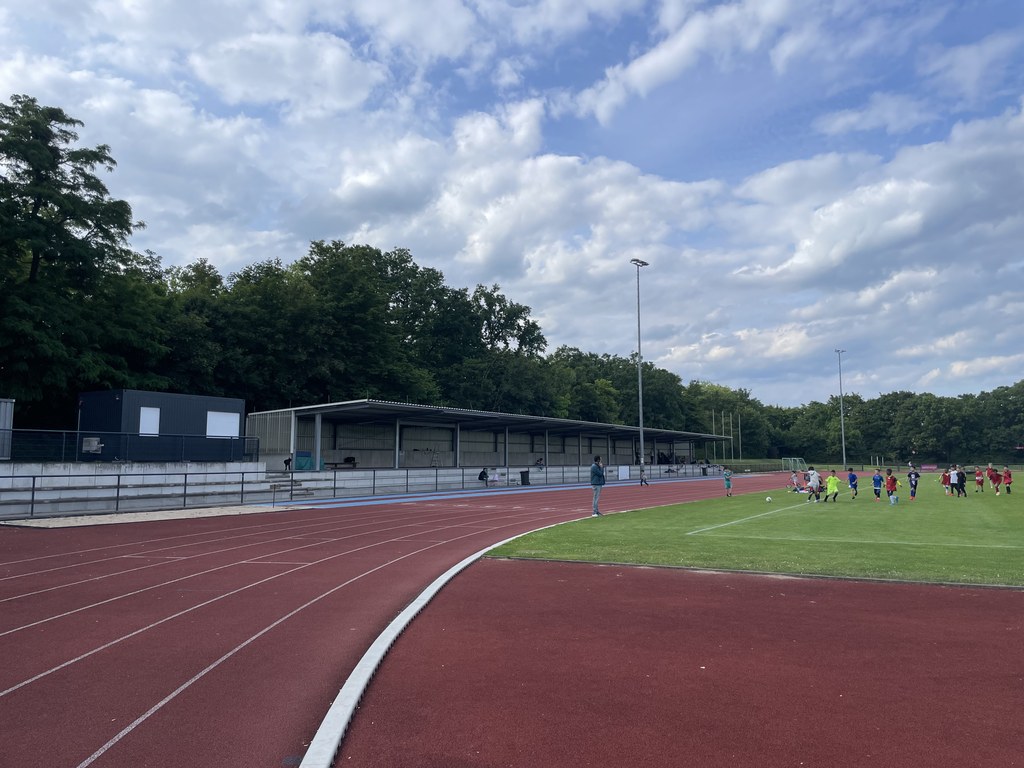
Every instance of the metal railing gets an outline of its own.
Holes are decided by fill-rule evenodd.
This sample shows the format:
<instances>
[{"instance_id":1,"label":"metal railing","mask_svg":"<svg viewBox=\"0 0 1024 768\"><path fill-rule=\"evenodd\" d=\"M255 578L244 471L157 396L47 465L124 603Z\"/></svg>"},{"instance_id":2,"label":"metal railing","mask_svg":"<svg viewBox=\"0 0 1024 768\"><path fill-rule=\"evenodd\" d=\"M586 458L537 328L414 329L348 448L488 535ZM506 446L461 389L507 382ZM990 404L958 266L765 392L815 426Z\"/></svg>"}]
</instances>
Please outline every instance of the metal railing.
<instances>
[{"instance_id":1,"label":"metal railing","mask_svg":"<svg viewBox=\"0 0 1024 768\"><path fill-rule=\"evenodd\" d=\"M485 490L530 486L589 485L590 466L562 467L518 467L490 469L487 482L479 480L480 468L368 469L272 472L264 470L204 471L200 469L162 472L152 469L84 474L22 474L0 475L0 519L13 519L185 509L243 505L271 505L389 495ZM648 478L654 481L719 475L720 467L657 465L646 467ZM639 467L609 468L607 472L608 482L639 482ZM777 461L759 470L745 466L744 471L778 471Z\"/></svg>"},{"instance_id":2,"label":"metal railing","mask_svg":"<svg viewBox=\"0 0 1024 768\"><path fill-rule=\"evenodd\" d=\"M259 459L259 439L255 437L208 437L200 435L144 435L128 433L88 431L28 430L4 430L0 443L6 450L0 457L15 462L116 462L221 461L226 462L255 461Z\"/></svg>"}]
</instances>

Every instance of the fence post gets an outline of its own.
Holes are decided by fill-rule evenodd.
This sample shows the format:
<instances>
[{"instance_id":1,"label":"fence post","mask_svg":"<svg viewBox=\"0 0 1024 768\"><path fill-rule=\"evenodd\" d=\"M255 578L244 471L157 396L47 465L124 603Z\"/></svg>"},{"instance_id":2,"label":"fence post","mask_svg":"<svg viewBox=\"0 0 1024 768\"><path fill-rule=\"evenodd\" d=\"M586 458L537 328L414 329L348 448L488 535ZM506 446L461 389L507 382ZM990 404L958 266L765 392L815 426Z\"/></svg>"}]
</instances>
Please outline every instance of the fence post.
<instances>
[{"instance_id":1,"label":"fence post","mask_svg":"<svg viewBox=\"0 0 1024 768\"><path fill-rule=\"evenodd\" d=\"M34 517L35 490L36 486L36 482L37 476L33 475L32 478L32 485L30 499L30 517Z\"/></svg>"},{"instance_id":2,"label":"fence post","mask_svg":"<svg viewBox=\"0 0 1024 768\"><path fill-rule=\"evenodd\" d=\"M240 505L244 505L245 489L246 474L244 470L241 473L241 480L240 501Z\"/></svg>"},{"instance_id":3,"label":"fence post","mask_svg":"<svg viewBox=\"0 0 1024 768\"><path fill-rule=\"evenodd\" d=\"M187 508L188 484L188 472L186 471L183 475L183 509Z\"/></svg>"},{"instance_id":4,"label":"fence post","mask_svg":"<svg viewBox=\"0 0 1024 768\"><path fill-rule=\"evenodd\" d=\"M115 495L115 512L119 512L119 507L121 484L121 476L120 471L117 476L116 490Z\"/></svg>"}]
</instances>

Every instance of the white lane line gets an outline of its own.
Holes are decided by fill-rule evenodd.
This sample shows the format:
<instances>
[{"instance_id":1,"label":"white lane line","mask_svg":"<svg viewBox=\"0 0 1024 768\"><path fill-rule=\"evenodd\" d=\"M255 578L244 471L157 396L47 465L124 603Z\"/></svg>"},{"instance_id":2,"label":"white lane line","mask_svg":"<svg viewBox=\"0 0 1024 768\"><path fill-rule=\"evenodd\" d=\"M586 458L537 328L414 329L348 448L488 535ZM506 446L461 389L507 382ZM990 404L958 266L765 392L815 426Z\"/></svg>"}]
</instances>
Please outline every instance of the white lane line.
<instances>
[{"instance_id":1,"label":"white lane line","mask_svg":"<svg viewBox=\"0 0 1024 768\"><path fill-rule=\"evenodd\" d=\"M194 578L237 566L242 563L258 563L260 558L248 558L168 580L73 609L0 632L0 637L73 615L77 613L140 594L155 589L168 586ZM143 570L141 567L66 585L40 590L36 592L0 599L0 603L82 583ZM330 540L334 542L393 531L409 527L409 523L401 523L388 527L375 529L374 531L353 533ZM297 546L259 556L261 557L275 557L322 545L324 541L316 541ZM253 544L246 544L191 557L201 557L213 554L218 554L248 547ZM424 534L438 531L453 527L459 527L462 523L456 523L448 526L437 527L432 531L423 531ZM390 542L407 541L407 537L399 537L386 540ZM281 541L294 540L291 536L284 536ZM271 540L258 543L272 543L279 540ZM344 530L347 526L341 526L336 530ZM155 567L151 565L144 568ZM309 565L314 563L303 563Z\"/></svg>"},{"instance_id":2,"label":"white lane line","mask_svg":"<svg viewBox=\"0 0 1024 768\"><path fill-rule=\"evenodd\" d=\"M299 612L358 580L379 570L412 555L417 554L424 550L419 550L386 562L338 585L281 617L228 652L186 681L140 716L109 740L84 761L79 764L78 768L86 768L163 707L209 673L251 644Z\"/></svg>"},{"instance_id":3,"label":"white lane line","mask_svg":"<svg viewBox=\"0 0 1024 768\"><path fill-rule=\"evenodd\" d=\"M126 547L155 544L183 539L227 533L237 533L248 530L250 533L240 535L255 535L262 532L274 532L274 528L301 523L315 524L312 519L308 520L282 519L273 522L207 531L145 539L118 544L61 552L14 560L0 562L0 566L7 566L62 557L67 557L111 550L122 549ZM182 541L176 546L204 543L219 541L224 539L214 539L197 542ZM103 560L87 561L87 563L104 562ZM61 567L71 567L85 563L76 563L72 565ZM21 574L7 578L21 578ZM323 516L319 515L318 519L322 520ZM229 538L238 538L234 536Z\"/></svg>"},{"instance_id":4,"label":"white lane line","mask_svg":"<svg viewBox=\"0 0 1024 768\"><path fill-rule=\"evenodd\" d=\"M0 699L26 686L98 653L168 622L247 590L314 565L330 560L391 542L386 540L333 555L314 562L302 565L245 585L170 615L112 640L16 684L0 692Z\"/></svg>"},{"instance_id":5,"label":"white lane line","mask_svg":"<svg viewBox=\"0 0 1024 768\"><path fill-rule=\"evenodd\" d=\"M338 520L322 519L317 521L292 521L291 525L286 527L283 523L274 530L255 530L235 535L192 541L177 542L160 548L132 553L117 554L99 559L71 563L47 569L0 577L0 581L25 578L68 569L108 562L132 556L144 556L185 547L195 547L268 534L292 533L297 534L309 528L337 525ZM368 516L361 519L347 519L343 521L350 527L357 527L361 525L368 525L379 521L377 517ZM282 540L286 536L273 539L255 541L251 545ZM160 539L151 541L139 542L136 544L160 543ZM264 529L268 526L247 526ZM339 528L327 528L328 532ZM226 531L217 531L217 535ZM57 557L57 554L45 557ZM203 555L195 555L187 557L197 557ZM131 546L127 544L118 547ZM168 537L172 539L181 537ZM231 551L228 549L218 551ZM79 554L75 552L67 554Z\"/></svg>"},{"instance_id":6,"label":"white lane line","mask_svg":"<svg viewBox=\"0 0 1024 768\"><path fill-rule=\"evenodd\" d=\"M459 573L489 551L528 534L565 524L560 522L511 537L487 547L457 563L433 582L403 611L387 626L362 657L350 674L314 736L298 768L331 768L338 750L360 700L372 677L396 639L439 591Z\"/></svg>"},{"instance_id":7,"label":"white lane line","mask_svg":"<svg viewBox=\"0 0 1024 768\"><path fill-rule=\"evenodd\" d=\"M150 564L101 575L81 580L57 585L25 593L0 598L0 603L3 603L36 595L98 581L122 575L159 567L168 564L165 562L155 562ZM180 561L192 560L255 546L291 540L297 538L288 530L279 530L272 533L281 533L290 534L278 538L247 542L234 546L186 556L180 556ZM414 527L425 525L422 520L412 520L400 518L393 518L390 522L396 521L400 523L389 528L376 528L370 531L358 532L343 538L350 538L360 535L378 533L403 527ZM366 526L373 521L360 522L354 525L347 519L344 525L339 525L334 528L327 528L317 532L323 534ZM201 544L209 544L239 538L245 538L249 535L237 537L226 537L205 542L190 542L187 546L197 546ZM470 524L475 524L476 521L458 522L464 518L451 516L440 520L455 520L454 526ZM93 562L107 562L111 560L127 559L123 554L117 556ZM272 556L293 550L287 549L265 555ZM316 525L327 525L332 522L337 526L337 521L325 521ZM39 575L50 571L43 571L24 575ZM434 520L434 525L440 521ZM339 540L336 536L333 540Z\"/></svg>"},{"instance_id":8,"label":"white lane line","mask_svg":"<svg viewBox=\"0 0 1024 768\"><path fill-rule=\"evenodd\" d=\"M431 545L395 558L366 571L334 587L284 615L225 654L178 687L114 736L88 758L79 764L76 768L86 768L159 710L196 682L249 645L281 624L305 609L345 587L366 576L374 573L388 566L431 549L440 545L431 543ZM465 560L448 571L445 575L452 574L449 578L476 559L483 553L500 545L500 543L487 548ZM324 729L323 723L313 740L307 753L307 757ZM400 616L405 615L413 605L418 604L423 597L422 593ZM444 583L438 583L445 579L444 575L434 582L437 592ZM409 620L416 614L429 599L429 596L416 610L413 614L409 616ZM355 669L358 669L363 664L370 652L368 651ZM475 536L478 532L472 532L453 540ZM351 711L345 719L346 726L351 716ZM507 525L502 525L493 527L493 530L497 530ZM360 690L359 695L368 682L368 677ZM344 731L339 736L334 748L335 750ZM398 621L397 617L385 632ZM305 758L299 768L303 768L306 764ZM371 649L378 645L379 637ZM505 541L510 541L517 537L511 537ZM329 768L330 763L324 764ZM349 680L353 680L351 674ZM331 710L335 710L333 704ZM335 704L339 703L336 699ZM392 643L393 639L387 645Z\"/></svg>"}]
</instances>

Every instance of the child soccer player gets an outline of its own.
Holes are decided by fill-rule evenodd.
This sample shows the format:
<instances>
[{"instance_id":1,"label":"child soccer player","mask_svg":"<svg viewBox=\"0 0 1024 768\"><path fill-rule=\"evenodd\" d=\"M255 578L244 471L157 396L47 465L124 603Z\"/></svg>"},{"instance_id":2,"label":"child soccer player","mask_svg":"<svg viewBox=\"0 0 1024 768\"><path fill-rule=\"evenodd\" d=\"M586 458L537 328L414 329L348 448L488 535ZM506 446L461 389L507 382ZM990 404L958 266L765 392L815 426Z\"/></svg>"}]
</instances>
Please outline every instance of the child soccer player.
<instances>
[{"instance_id":1,"label":"child soccer player","mask_svg":"<svg viewBox=\"0 0 1024 768\"><path fill-rule=\"evenodd\" d=\"M892 473L892 469L890 468L886 470L885 485L886 491L889 498L890 505L894 505L898 504L897 485L897 478Z\"/></svg>"},{"instance_id":2,"label":"child soccer player","mask_svg":"<svg viewBox=\"0 0 1024 768\"><path fill-rule=\"evenodd\" d=\"M983 492L984 490L985 475L984 474L980 467L976 466L975 473L975 492Z\"/></svg>"},{"instance_id":3,"label":"child soccer player","mask_svg":"<svg viewBox=\"0 0 1024 768\"><path fill-rule=\"evenodd\" d=\"M947 468L942 472L941 476L940 481L943 487L945 495L950 495L950 474Z\"/></svg>"},{"instance_id":4,"label":"child soccer player","mask_svg":"<svg viewBox=\"0 0 1024 768\"><path fill-rule=\"evenodd\" d=\"M791 474L790 480L787 488L793 492L800 492L800 487L796 471L793 471Z\"/></svg>"},{"instance_id":5,"label":"child soccer player","mask_svg":"<svg viewBox=\"0 0 1024 768\"><path fill-rule=\"evenodd\" d=\"M723 473L724 485L727 497L732 497L732 482L733 472L727 467L725 467Z\"/></svg>"},{"instance_id":6,"label":"child soccer player","mask_svg":"<svg viewBox=\"0 0 1024 768\"><path fill-rule=\"evenodd\" d=\"M1004 466L1002 474L1003 478L1003 485L1007 494L1011 493L1012 474L1008 467Z\"/></svg>"},{"instance_id":7,"label":"child soccer player","mask_svg":"<svg viewBox=\"0 0 1024 768\"><path fill-rule=\"evenodd\" d=\"M910 501L915 501L917 490L920 477L920 473L912 466L910 471L908 474L908 479L910 487Z\"/></svg>"},{"instance_id":8,"label":"child soccer player","mask_svg":"<svg viewBox=\"0 0 1024 768\"><path fill-rule=\"evenodd\" d=\"M873 500L877 502L880 501L880 495L883 484L883 479L880 468L878 468L873 476L872 481L873 489L875 498Z\"/></svg>"},{"instance_id":9,"label":"child soccer player","mask_svg":"<svg viewBox=\"0 0 1024 768\"><path fill-rule=\"evenodd\" d=\"M827 502L831 498L834 503L837 503L840 482L835 470L831 470L829 475L826 479L826 490L824 502Z\"/></svg>"},{"instance_id":10,"label":"child soccer player","mask_svg":"<svg viewBox=\"0 0 1024 768\"><path fill-rule=\"evenodd\" d=\"M810 502L813 494L815 504L820 500L821 479L819 474L812 465L808 468L807 479L807 501Z\"/></svg>"},{"instance_id":11,"label":"child soccer player","mask_svg":"<svg viewBox=\"0 0 1024 768\"><path fill-rule=\"evenodd\" d=\"M989 478L994 489L996 496L1000 495L1000 487L1003 481L1003 477L997 470L993 469L990 474Z\"/></svg>"},{"instance_id":12,"label":"child soccer player","mask_svg":"<svg viewBox=\"0 0 1024 768\"><path fill-rule=\"evenodd\" d=\"M858 496L858 477L851 467L848 471L848 486L851 491L851 498L854 499Z\"/></svg>"}]
</instances>

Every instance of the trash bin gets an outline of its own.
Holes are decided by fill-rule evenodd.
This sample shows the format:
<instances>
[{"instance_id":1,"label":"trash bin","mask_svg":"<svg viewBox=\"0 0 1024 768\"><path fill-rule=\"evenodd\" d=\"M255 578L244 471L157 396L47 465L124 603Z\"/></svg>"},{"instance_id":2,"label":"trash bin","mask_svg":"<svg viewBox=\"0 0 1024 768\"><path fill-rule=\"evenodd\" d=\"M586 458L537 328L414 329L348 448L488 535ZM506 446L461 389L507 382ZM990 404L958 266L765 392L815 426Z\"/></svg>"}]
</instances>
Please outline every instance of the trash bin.
<instances>
[{"instance_id":1,"label":"trash bin","mask_svg":"<svg viewBox=\"0 0 1024 768\"><path fill-rule=\"evenodd\" d=\"M521 486L530 486L530 470L524 470L520 472L521 480Z\"/></svg>"}]
</instances>

